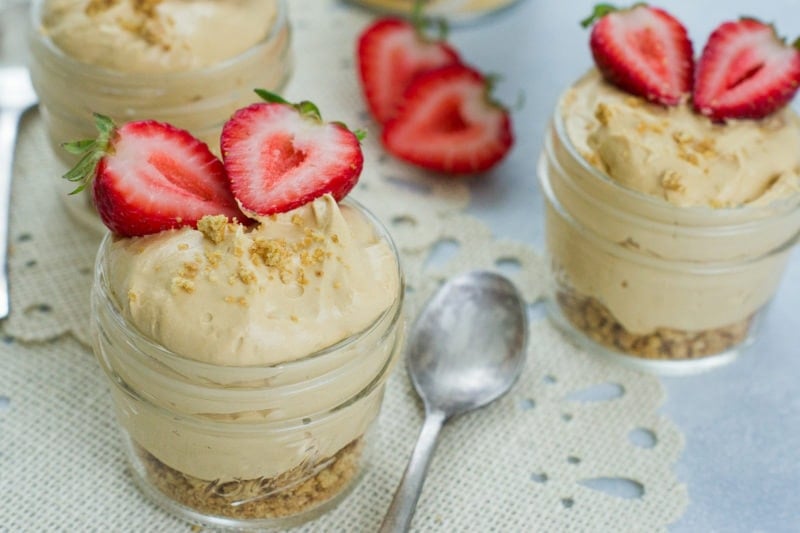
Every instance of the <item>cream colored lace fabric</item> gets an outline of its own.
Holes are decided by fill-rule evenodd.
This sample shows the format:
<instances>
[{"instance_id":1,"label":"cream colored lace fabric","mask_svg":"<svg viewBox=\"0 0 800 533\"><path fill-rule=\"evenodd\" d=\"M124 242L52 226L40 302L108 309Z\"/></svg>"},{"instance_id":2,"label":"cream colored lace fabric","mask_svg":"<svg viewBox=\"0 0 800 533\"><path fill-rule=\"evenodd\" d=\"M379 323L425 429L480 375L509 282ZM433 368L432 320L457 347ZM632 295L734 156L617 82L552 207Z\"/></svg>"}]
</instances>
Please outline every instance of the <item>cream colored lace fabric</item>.
<instances>
[{"instance_id":1,"label":"cream colored lace fabric","mask_svg":"<svg viewBox=\"0 0 800 533\"><path fill-rule=\"evenodd\" d=\"M672 470L683 446L680 431L658 412L664 393L657 379L601 361L568 344L547 322L532 313L529 358L521 379L507 396L484 410L453 421L445 430L414 520L414 531L660 531L681 516L689 498ZM141 497L130 479L118 441L105 379L86 346L90 319L88 297L98 236L75 221L65 209L58 177L63 170L49 152L38 111L25 116L18 148L12 204L12 315L3 325L0 363L0 531L190 531L190 525L166 514ZM542 257L527 245L495 238L484 223L464 214L470 191L460 182L432 178L388 158L377 145L379 134L366 115L356 83L352 50L356 33L371 19L367 13L330 0L293 0L290 4L294 30L295 72L285 94L289 99L313 99L327 118L370 129L365 145L366 171L354 195L386 222L400 247L409 290L409 318L441 279L470 268L498 269L514 279L531 303L543 293L545 278ZM390 381L382 414L380 437L370 471L351 496L335 510L299 531L372 531L377 528L403 470L421 422L421 412L401 365Z\"/></svg>"}]
</instances>

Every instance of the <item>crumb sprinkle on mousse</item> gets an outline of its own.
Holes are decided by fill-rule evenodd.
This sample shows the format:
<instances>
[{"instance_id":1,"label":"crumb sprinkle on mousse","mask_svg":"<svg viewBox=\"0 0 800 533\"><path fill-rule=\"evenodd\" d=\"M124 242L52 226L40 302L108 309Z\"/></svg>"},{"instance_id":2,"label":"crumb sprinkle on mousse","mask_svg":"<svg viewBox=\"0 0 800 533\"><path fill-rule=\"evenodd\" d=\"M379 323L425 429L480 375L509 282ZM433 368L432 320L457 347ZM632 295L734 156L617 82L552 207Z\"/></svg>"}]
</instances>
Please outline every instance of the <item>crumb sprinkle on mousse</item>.
<instances>
[{"instance_id":1,"label":"crumb sprinkle on mousse","mask_svg":"<svg viewBox=\"0 0 800 533\"><path fill-rule=\"evenodd\" d=\"M323 278L325 274L324 263L335 256L329 249L332 245L341 245L340 236L336 234L328 235L309 225L302 215L295 213L287 220L298 230L293 238L272 238L260 235L257 231L228 220L224 215L206 216L198 221L197 228L206 243L203 255L198 254L195 260L183 264L172 284L172 292L192 293L195 289L194 283L201 274L213 283L220 278L215 273L226 262L226 258L234 257L234 269L225 279L230 287L249 286L248 292L260 290L259 280L278 281L284 284L295 284L302 287L309 285L312 278ZM226 302L247 305L235 296L226 297ZM177 247L183 252L191 247L184 242ZM273 216L266 223L273 223L278 219ZM253 235L250 240L245 235Z\"/></svg>"}]
</instances>

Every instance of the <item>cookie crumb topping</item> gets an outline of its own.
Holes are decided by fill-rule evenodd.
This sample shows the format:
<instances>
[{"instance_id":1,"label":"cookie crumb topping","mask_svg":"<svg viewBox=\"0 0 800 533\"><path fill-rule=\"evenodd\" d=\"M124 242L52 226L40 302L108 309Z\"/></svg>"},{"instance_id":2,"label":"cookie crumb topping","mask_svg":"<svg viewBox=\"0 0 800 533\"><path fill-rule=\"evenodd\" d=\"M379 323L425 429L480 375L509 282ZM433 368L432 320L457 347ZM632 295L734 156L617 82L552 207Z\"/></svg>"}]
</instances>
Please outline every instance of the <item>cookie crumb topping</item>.
<instances>
[{"instance_id":1,"label":"cookie crumb topping","mask_svg":"<svg viewBox=\"0 0 800 533\"><path fill-rule=\"evenodd\" d=\"M181 291L191 294L195 291L195 285L193 281L189 279L177 276L172 279L171 289L173 294L177 293Z\"/></svg>"},{"instance_id":2,"label":"cookie crumb topping","mask_svg":"<svg viewBox=\"0 0 800 533\"><path fill-rule=\"evenodd\" d=\"M673 171L666 171L662 178L662 185L666 190L671 191L681 192L685 190L685 187L682 182L677 172Z\"/></svg>"},{"instance_id":3,"label":"cookie crumb topping","mask_svg":"<svg viewBox=\"0 0 800 533\"><path fill-rule=\"evenodd\" d=\"M595 117L598 121L598 122L604 126L608 125L612 116L612 112L610 108L606 103L600 102L597 106L595 110Z\"/></svg>"},{"instance_id":4,"label":"cookie crumb topping","mask_svg":"<svg viewBox=\"0 0 800 533\"><path fill-rule=\"evenodd\" d=\"M255 273L251 270L240 264L237 274L240 281L246 285L255 284L257 280Z\"/></svg>"},{"instance_id":5,"label":"cookie crumb topping","mask_svg":"<svg viewBox=\"0 0 800 533\"><path fill-rule=\"evenodd\" d=\"M158 46L165 50L169 50L171 46L165 35L165 26L170 26L175 23L170 19L160 20L156 8L164 0L131 0L130 4L133 12L131 17L127 18L119 17L117 23L122 29L136 36L149 45ZM87 16L92 17L102 14L120 4L122 0L90 0L84 10Z\"/></svg>"},{"instance_id":6,"label":"cookie crumb topping","mask_svg":"<svg viewBox=\"0 0 800 533\"><path fill-rule=\"evenodd\" d=\"M190 294L196 292L196 284L202 278L213 284L224 283L234 291L225 297L225 302L248 306L247 300L240 297L242 286L247 286L246 293L251 294L264 290L262 283L278 281L283 284L301 287L309 287L313 280L325 277L325 265L327 260L336 260L342 263L342 259L336 256L328 249L334 244L341 244L340 235L323 232L301 214L294 213L287 219L296 229L291 237L273 237L262 234L257 227L249 227L229 222L225 216L205 216L198 221L197 229L202 236L202 251L178 266L171 281L171 289L174 294L181 292ZM220 277L221 268L228 262L232 262L232 269ZM192 250L192 244L180 243L178 249L184 252ZM279 223L276 217L266 219L262 224Z\"/></svg>"},{"instance_id":7,"label":"cookie crumb topping","mask_svg":"<svg viewBox=\"0 0 800 533\"><path fill-rule=\"evenodd\" d=\"M197 229L203 234L205 238L216 244L218 244L224 240L227 233L228 223L228 219L223 215L218 215L214 216L206 216L200 219L197 224Z\"/></svg>"},{"instance_id":8,"label":"cookie crumb topping","mask_svg":"<svg viewBox=\"0 0 800 533\"><path fill-rule=\"evenodd\" d=\"M250 254L254 261L260 260L264 265L282 270L290 256L290 249L285 240L281 239L273 239L257 238L254 242L250 249Z\"/></svg>"}]
</instances>

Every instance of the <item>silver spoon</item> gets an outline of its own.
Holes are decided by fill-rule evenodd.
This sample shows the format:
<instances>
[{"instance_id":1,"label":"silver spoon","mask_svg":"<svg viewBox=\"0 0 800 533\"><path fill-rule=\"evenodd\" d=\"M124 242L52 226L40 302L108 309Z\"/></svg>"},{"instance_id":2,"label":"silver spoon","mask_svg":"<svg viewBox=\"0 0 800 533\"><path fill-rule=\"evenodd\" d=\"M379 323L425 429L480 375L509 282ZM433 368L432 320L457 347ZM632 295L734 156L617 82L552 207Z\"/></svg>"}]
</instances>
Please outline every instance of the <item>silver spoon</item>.
<instances>
[{"instance_id":1,"label":"silver spoon","mask_svg":"<svg viewBox=\"0 0 800 533\"><path fill-rule=\"evenodd\" d=\"M415 322L410 334L406 362L411 381L425 404L425 420L402 480L380 528L380 533L403 532L408 530L437 441L440 428L452 417L485 405L502 396L512 385L521 371L527 339L527 318L524 301L514 285L504 277L490 272L475 271L457 277L442 286L427 304Z\"/></svg>"}]
</instances>

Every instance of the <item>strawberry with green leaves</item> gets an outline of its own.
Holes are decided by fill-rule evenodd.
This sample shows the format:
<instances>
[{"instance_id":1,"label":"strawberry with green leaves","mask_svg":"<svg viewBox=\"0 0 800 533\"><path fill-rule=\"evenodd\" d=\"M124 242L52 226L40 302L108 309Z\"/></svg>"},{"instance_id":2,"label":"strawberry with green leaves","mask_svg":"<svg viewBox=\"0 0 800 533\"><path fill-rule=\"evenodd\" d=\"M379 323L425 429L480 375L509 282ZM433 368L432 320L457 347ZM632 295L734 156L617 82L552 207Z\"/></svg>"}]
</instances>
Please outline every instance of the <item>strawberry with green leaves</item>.
<instances>
[{"instance_id":1,"label":"strawberry with green leaves","mask_svg":"<svg viewBox=\"0 0 800 533\"><path fill-rule=\"evenodd\" d=\"M196 226L197 221L207 215L224 215L231 219L245 220L232 195L222 162L209 150L207 145L186 131L165 123L149 120L136 121L117 127L110 118L96 113L95 120L99 132L98 139L65 143L64 148L71 153L83 156L78 164L63 177L79 184L76 193L90 186L94 202L102 221L114 233L127 237L144 235L185 226Z\"/></svg>"},{"instance_id":2,"label":"strawberry with green leaves","mask_svg":"<svg viewBox=\"0 0 800 533\"><path fill-rule=\"evenodd\" d=\"M290 103L277 95L258 89L258 94L265 100L236 111L223 127L221 138L221 148L224 166L234 195L243 211L253 216L265 215L292 210L328 192L339 201L357 184L363 165L363 156L360 144L360 132L353 132L340 122L323 122L318 108L311 102Z\"/></svg>"}]
</instances>

